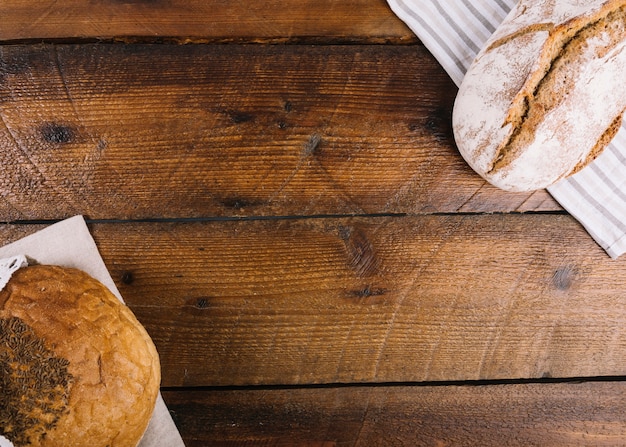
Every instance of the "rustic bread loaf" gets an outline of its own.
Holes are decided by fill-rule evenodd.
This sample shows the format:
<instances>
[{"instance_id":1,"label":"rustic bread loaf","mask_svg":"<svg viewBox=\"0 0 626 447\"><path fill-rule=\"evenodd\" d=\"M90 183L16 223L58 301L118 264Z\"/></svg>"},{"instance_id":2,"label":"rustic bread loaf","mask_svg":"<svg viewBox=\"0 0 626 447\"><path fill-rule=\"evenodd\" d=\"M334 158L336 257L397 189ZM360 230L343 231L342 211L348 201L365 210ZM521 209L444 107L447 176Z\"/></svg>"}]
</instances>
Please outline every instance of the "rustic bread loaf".
<instances>
[{"instance_id":1,"label":"rustic bread loaf","mask_svg":"<svg viewBox=\"0 0 626 447\"><path fill-rule=\"evenodd\" d=\"M620 128L626 103L626 0L521 0L489 39L468 70L458 92L453 111L453 126L456 143L462 156L474 170L492 184L505 190L528 191L544 188L580 170L601 153Z\"/></svg>"},{"instance_id":2,"label":"rustic bread loaf","mask_svg":"<svg viewBox=\"0 0 626 447\"><path fill-rule=\"evenodd\" d=\"M0 433L17 446L83 447L88 446L137 446L151 417L159 390L160 370L157 351L147 333L129 309L123 304L103 285L82 271L52 266L32 266L17 270L0 294Z\"/></svg>"}]
</instances>

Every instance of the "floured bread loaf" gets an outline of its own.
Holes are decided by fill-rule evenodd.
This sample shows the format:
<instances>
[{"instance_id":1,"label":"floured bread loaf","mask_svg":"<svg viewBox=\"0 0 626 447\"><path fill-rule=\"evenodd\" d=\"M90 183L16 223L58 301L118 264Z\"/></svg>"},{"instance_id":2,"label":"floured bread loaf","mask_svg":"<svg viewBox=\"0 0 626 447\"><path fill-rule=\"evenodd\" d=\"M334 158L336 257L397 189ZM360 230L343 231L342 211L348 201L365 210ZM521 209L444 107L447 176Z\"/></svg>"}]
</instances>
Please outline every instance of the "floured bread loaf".
<instances>
[{"instance_id":1,"label":"floured bread loaf","mask_svg":"<svg viewBox=\"0 0 626 447\"><path fill-rule=\"evenodd\" d=\"M521 0L489 39L470 67L460 87L453 111L453 126L456 143L463 157L474 170L492 184L505 190L528 191L544 188L578 171L594 159L608 144L620 128L626 103L626 1L570 0Z\"/></svg>"},{"instance_id":2,"label":"floured bread loaf","mask_svg":"<svg viewBox=\"0 0 626 447\"><path fill-rule=\"evenodd\" d=\"M79 270L50 266L32 266L17 270L0 294L0 433L16 446L83 447L88 446L135 447L141 439L151 417L159 390L160 370L157 352L149 336L128 308L123 304L102 284Z\"/></svg>"}]
</instances>

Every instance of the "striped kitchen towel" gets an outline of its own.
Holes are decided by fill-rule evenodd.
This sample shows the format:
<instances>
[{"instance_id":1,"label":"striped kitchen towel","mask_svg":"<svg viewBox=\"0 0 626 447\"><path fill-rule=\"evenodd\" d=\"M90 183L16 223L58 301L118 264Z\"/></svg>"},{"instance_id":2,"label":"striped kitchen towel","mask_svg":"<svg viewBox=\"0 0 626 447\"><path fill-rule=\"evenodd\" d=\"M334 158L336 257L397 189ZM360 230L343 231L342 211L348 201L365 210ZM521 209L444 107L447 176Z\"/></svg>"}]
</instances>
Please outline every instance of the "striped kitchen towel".
<instances>
[{"instance_id":1,"label":"striped kitchen towel","mask_svg":"<svg viewBox=\"0 0 626 447\"><path fill-rule=\"evenodd\" d=\"M484 43L515 5L518 0L387 0L396 15L406 23L438 61L458 87L467 69ZM595 161L579 172L549 187L548 191L566 210L580 222L599 245L614 259L626 252L626 129L624 124L609 146Z\"/></svg>"}]
</instances>

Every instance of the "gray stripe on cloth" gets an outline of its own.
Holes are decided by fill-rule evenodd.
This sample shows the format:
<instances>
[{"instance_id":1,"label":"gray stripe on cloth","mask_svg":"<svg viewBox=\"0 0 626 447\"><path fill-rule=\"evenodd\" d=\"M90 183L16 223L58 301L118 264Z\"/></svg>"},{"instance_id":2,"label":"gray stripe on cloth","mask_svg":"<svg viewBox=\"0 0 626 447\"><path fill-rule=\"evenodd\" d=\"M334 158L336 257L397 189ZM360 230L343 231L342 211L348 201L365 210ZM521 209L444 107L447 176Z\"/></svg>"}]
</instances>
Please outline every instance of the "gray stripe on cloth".
<instances>
[{"instance_id":1,"label":"gray stripe on cloth","mask_svg":"<svg viewBox=\"0 0 626 447\"><path fill-rule=\"evenodd\" d=\"M497 23L493 23L489 20L477 10L470 0L463 0L461 3L465 6L484 27L491 35L497 27Z\"/></svg>"},{"instance_id":2,"label":"gray stripe on cloth","mask_svg":"<svg viewBox=\"0 0 626 447\"><path fill-rule=\"evenodd\" d=\"M429 26L427 22L402 0L397 0L398 6L418 24L422 27L423 31L427 33L449 57L454 63L457 68L463 73L465 73L467 69L464 63L440 36L437 32L436 34L433 29ZM435 52L434 57L438 56ZM419 39L423 37L418 35Z\"/></svg>"},{"instance_id":3,"label":"gray stripe on cloth","mask_svg":"<svg viewBox=\"0 0 626 447\"><path fill-rule=\"evenodd\" d=\"M450 16L441 5L439 1L433 0L432 3L451 28L451 30L455 32L457 36L459 36L465 45L475 54L479 52L480 46L473 41L465 32Z\"/></svg>"},{"instance_id":4,"label":"gray stripe on cloth","mask_svg":"<svg viewBox=\"0 0 626 447\"><path fill-rule=\"evenodd\" d=\"M505 14L505 15L509 13L512 8L513 4L509 4L501 0L494 0L493 4L494 3L497 4Z\"/></svg>"},{"instance_id":5,"label":"gray stripe on cloth","mask_svg":"<svg viewBox=\"0 0 626 447\"><path fill-rule=\"evenodd\" d=\"M574 178L571 177L564 180L563 181L572 186L581 197L585 200L604 217L616 228L620 230L622 233L626 233L626 224L616 217L614 214L604 207L604 205L597 200ZM607 243L604 248L608 248Z\"/></svg>"},{"instance_id":6,"label":"gray stripe on cloth","mask_svg":"<svg viewBox=\"0 0 626 447\"><path fill-rule=\"evenodd\" d=\"M596 164L590 164L589 169L594 172L603 183L608 186L611 191L611 193L618 197L622 201L626 202L626 194L624 191L620 190L618 186L614 183L612 179L607 176Z\"/></svg>"}]
</instances>

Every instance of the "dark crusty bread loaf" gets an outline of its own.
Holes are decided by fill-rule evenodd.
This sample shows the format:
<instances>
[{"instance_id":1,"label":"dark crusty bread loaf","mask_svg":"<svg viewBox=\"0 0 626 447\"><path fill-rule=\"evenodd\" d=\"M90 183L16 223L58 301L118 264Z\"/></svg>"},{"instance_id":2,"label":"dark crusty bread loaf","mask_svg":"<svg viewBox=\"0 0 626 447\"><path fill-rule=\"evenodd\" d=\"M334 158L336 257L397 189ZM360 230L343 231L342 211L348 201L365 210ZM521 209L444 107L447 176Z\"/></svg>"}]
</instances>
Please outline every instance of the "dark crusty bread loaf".
<instances>
[{"instance_id":1,"label":"dark crusty bread loaf","mask_svg":"<svg viewBox=\"0 0 626 447\"><path fill-rule=\"evenodd\" d=\"M129 309L103 285L82 271L54 266L31 266L16 271L0 294L0 433L17 446L83 447L88 446L133 447L138 444L150 420L159 390L160 370L157 351L147 333Z\"/></svg>"},{"instance_id":2,"label":"dark crusty bread loaf","mask_svg":"<svg viewBox=\"0 0 626 447\"><path fill-rule=\"evenodd\" d=\"M505 190L526 191L544 188L576 172L593 160L608 144L620 128L626 103L626 1L568 0L521 0L494 33L471 65L460 87L453 111L453 128L459 151L473 169L491 183Z\"/></svg>"}]
</instances>

